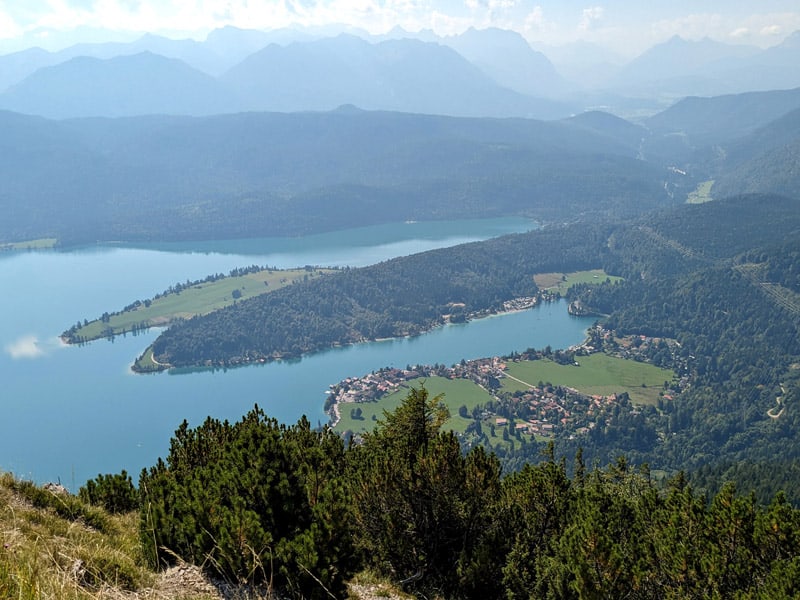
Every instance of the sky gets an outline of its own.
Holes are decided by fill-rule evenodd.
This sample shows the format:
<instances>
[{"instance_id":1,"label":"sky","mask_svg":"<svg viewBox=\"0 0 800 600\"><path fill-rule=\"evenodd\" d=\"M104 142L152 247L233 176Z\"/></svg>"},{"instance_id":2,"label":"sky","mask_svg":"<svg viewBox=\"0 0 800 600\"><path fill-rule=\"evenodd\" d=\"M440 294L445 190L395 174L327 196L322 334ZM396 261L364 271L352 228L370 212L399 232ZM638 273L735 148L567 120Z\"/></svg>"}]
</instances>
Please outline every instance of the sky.
<instances>
[{"instance_id":1,"label":"sky","mask_svg":"<svg viewBox=\"0 0 800 600\"><path fill-rule=\"evenodd\" d=\"M757 2L736 0L492 0L0 0L0 54L35 46L54 51L78 42L116 41L131 40L146 32L177 38L204 39L209 31L227 25L248 29L275 29L295 25L314 27L340 23L381 35L398 25L411 32L429 28L439 35L455 35L469 28L498 27L517 31L534 45L562 45L577 41L597 43L629 58L677 34L689 39L708 37L721 42L748 44L766 47L780 43L785 37L800 28L800 2L796 0L761 0Z\"/></svg>"}]
</instances>

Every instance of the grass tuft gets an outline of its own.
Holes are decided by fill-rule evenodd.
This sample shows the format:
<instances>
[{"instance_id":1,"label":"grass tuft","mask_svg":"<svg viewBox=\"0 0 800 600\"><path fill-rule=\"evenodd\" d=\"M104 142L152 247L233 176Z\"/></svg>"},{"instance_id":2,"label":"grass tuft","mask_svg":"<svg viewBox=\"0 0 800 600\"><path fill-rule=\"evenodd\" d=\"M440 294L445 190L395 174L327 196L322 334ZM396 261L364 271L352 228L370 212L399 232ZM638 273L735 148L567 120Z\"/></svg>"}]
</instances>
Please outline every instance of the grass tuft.
<instances>
[{"instance_id":1,"label":"grass tuft","mask_svg":"<svg viewBox=\"0 0 800 600\"><path fill-rule=\"evenodd\" d=\"M157 576L144 566L138 539L138 514L111 515L100 509L86 505L74 496L41 488L30 482L18 480L8 474L0 474L0 598L13 598L18 600L51 599L81 600L122 597L125 592L132 592L153 584Z\"/></svg>"}]
</instances>

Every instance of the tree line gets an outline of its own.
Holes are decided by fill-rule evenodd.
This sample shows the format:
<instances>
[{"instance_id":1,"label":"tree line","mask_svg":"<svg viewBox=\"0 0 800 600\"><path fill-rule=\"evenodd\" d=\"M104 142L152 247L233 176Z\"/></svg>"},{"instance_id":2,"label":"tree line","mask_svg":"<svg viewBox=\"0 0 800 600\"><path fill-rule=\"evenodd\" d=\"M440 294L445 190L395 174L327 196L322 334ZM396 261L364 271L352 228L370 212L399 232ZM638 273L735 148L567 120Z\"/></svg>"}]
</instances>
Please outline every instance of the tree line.
<instances>
[{"instance_id":1,"label":"tree line","mask_svg":"<svg viewBox=\"0 0 800 600\"><path fill-rule=\"evenodd\" d=\"M328 429L313 431L305 418L293 426L281 425L256 408L235 424L209 419L194 430L183 423L172 439L168 456L140 474L139 499L141 544L152 567L165 568L180 559L200 565L211 574L233 582L259 584L294 598L341 597L352 574L368 568L419 597L472 598L791 598L800 591L800 513L779 493L765 507L726 484L713 498L697 492L682 473L659 486L645 464L635 467L621 457L605 469L587 467L581 450L575 454L571 474L549 445L540 462L503 476L497 458L478 447L464 454L455 435L440 428L448 415L439 398L431 398L423 387L411 389L397 411L386 413L377 430L355 446L348 446ZM124 477L107 476L92 487L96 497L104 484L125 488Z\"/></svg>"}]
</instances>

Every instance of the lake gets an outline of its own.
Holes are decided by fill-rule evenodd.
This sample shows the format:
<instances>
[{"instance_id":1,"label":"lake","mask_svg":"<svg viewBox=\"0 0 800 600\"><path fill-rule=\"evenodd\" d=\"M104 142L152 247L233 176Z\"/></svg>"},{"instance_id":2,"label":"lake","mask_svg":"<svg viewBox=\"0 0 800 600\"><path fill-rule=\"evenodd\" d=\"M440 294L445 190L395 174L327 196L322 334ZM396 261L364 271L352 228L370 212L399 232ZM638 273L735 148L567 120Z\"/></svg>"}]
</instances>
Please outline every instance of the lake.
<instances>
[{"instance_id":1,"label":"lake","mask_svg":"<svg viewBox=\"0 0 800 600\"><path fill-rule=\"evenodd\" d=\"M253 264L286 268L306 265L337 266L363 266L397 256L532 229L535 224L521 219L386 225L295 239L271 239L185 244L111 245L42 252L0 253L0 407L0 469L38 482L59 481L75 492L89 478L126 469L136 481L139 471L166 454L171 435L183 419L196 426L208 416L236 421L257 403L269 415L291 424L305 414L313 424L327 422L323 407L327 387L349 376L358 376L383 367L422 363L452 364L461 360L508 353L532 347L565 347L580 341L593 319L569 317L563 302L544 305L534 309L440 328L421 336L332 349L299 359L227 370L189 370L138 376L129 370L132 361L156 338L158 331L80 346L64 347L57 336L77 320L90 319L161 292L174 283Z\"/></svg>"}]
</instances>

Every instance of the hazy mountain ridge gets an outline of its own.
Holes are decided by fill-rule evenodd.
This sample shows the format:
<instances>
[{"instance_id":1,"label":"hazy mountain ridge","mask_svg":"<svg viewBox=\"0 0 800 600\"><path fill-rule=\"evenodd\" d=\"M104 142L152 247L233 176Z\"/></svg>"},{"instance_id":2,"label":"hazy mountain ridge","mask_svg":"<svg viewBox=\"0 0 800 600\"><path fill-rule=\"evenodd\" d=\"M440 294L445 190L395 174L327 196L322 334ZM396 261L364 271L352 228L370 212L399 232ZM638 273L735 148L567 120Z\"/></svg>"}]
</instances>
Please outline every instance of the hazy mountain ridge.
<instances>
[{"instance_id":1,"label":"hazy mountain ridge","mask_svg":"<svg viewBox=\"0 0 800 600\"><path fill-rule=\"evenodd\" d=\"M661 134L680 134L690 136L698 145L704 143L719 143L746 135L800 106L800 88L795 89L727 95L712 97L688 97L678 102L669 108L645 120L646 126L654 132Z\"/></svg>"},{"instance_id":2,"label":"hazy mountain ridge","mask_svg":"<svg viewBox=\"0 0 800 600\"><path fill-rule=\"evenodd\" d=\"M0 112L6 132L0 170L14 182L0 191L0 207L12 216L0 224L2 239L22 239L52 236L67 241L122 239L200 239L297 234L405 220L460 218L518 214L543 219L571 220L585 214L629 214L677 201L663 189L674 178L662 165L636 160L636 147L607 134L568 123L515 119L470 119L348 109L325 113L245 113L207 117L142 117L53 121ZM65 156L66 160L52 161L52 155Z\"/></svg>"},{"instance_id":3,"label":"hazy mountain ridge","mask_svg":"<svg viewBox=\"0 0 800 600\"><path fill-rule=\"evenodd\" d=\"M77 57L59 65L41 69L0 96L0 108L57 119L98 116L130 116L148 114L169 114L206 115L238 111L242 105L236 97L215 79L190 67L177 59L170 59L148 52L105 59Z\"/></svg>"},{"instance_id":4,"label":"hazy mountain ridge","mask_svg":"<svg viewBox=\"0 0 800 600\"><path fill-rule=\"evenodd\" d=\"M536 98L505 88L448 46L411 39L401 39L372 43L355 36L343 34L333 38L291 42L285 45L272 43L243 59L216 79L175 58L167 59L148 51L105 58L78 57L39 69L0 95L0 108L59 118L145 114L217 114L252 110L265 111L330 110L342 104L353 104L362 108L464 116L517 116L554 119L569 115L576 109L565 103ZM124 46L125 52L144 46L173 49L176 43L152 36L137 44ZM123 50L121 46L93 47L86 49L100 54ZM194 53L198 42L187 43ZM36 55L40 61L51 57Z\"/></svg>"},{"instance_id":5,"label":"hazy mountain ridge","mask_svg":"<svg viewBox=\"0 0 800 600\"><path fill-rule=\"evenodd\" d=\"M794 197L798 192L794 180L793 161L797 160L794 148L800 138L796 115L800 107L800 88L796 89L737 94L706 98L692 97L684 99L666 110L643 121L647 131L641 147L642 158L670 165L693 176L697 180L716 180L712 195L717 198L747 192L778 193ZM774 153L768 160L763 157L768 153Z\"/></svg>"},{"instance_id":6,"label":"hazy mountain ridge","mask_svg":"<svg viewBox=\"0 0 800 600\"><path fill-rule=\"evenodd\" d=\"M549 49L573 80L566 80L544 53L536 51L519 33L500 29L468 30L456 36L439 37L430 31L408 32L398 28L380 37L361 31L334 26L314 29L245 30L228 27L211 32L205 41L175 40L149 35L128 43L80 44L52 54L36 48L0 57L0 105L17 110L24 108L23 98L8 100L9 86L27 88L32 107L44 105L46 95L64 93L69 99L69 88L37 87L34 75L43 68L61 68L67 61L84 56L106 61L147 52L178 60L205 74L235 83L239 91L251 89L254 95L242 99L243 105L230 101L221 112L235 112L244 106L252 110L329 110L346 102L363 108L476 116L531 116L537 118L560 118L581 110L580 106L600 108L625 115L649 114L683 96L705 95L800 87L800 74L795 67L800 58L799 33L786 38L783 43L765 50L704 40L690 41L675 37L650 49L627 64L615 64L618 59L589 46ZM259 52L269 57L260 70L255 68ZM145 81L142 95L160 93L160 89L147 89ZM142 105L140 110L164 109L163 105ZM446 54L445 48L454 49L462 61ZM111 115L115 112L108 106L96 115ZM349 37L361 40L360 47Z\"/></svg>"},{"instance_id":7,"label":"hazy mountain ridge","mask_svg":"<svg viewBox=\"0 0 800 600\"><path fill-rule=\"evenodd\" d=\"M500 86L454 50L442 45L410 39L389 40L372 44L354 36L343 34L337 37L283 46L272 44L252 55L222 76L221 80L249 101L249 109L286 111L305 110L330 110L342 104L352 103L364 109L397 111L462 116L530 116L538 118L552 118L569 114L573 109L567 105L528 97Z\"/></svg>"},{"instance_id":8,"label":"hazy mountain ridge","mask_svg":"<svg viewBox=\"0 0 800 600\"><path fill-rule=\"evenodd\" d=\"M460 35L444 37L441 42L451 47L495 80L498 84L521 93L535 96L556 97L563 97L565 91L574 85L567 82L544 54L533 49L521 35L512 31L493 28L481 30L470 28Z\"/></svg>"},{"instance_id":9,"label":"hazy mountain ridge","mask_svg":"<svg viewBox=\"0 0 800 600\"><path fill-rule=\"evenodd\" d=\"M110 119L90 118L54 121L12 113L0 113L4 133L0 169L8 183L0 193L0 205L5 211L0 236L7 241L53 236L67 242L109 239L200 239L268 235L295 235L392 221L518 215L549 221L632 214L683 201L699 181L716 178L715 198L745 191L796 194L794 162L800 136L795 112L767 121L795 104L800 109L800 89L706 99L688 99L648 122L649 129L606 113L588 112L563 120L461 118L361 110L349 106L331 112L281 113L246 113L200 117L153 116ZM696 123L706 128L692 136Z\"/></svg>"},{"instance_id":10,"label":"hazy mountain ridge","mask_svg":"<svg viewBox=\"0 0 800 600\"><path fill-rule=\"evenodd\" d=\"M729 194L733 192L770 192L800 198L800 107L760 129L730 145L723 169L723 173L716 185L719 194Z\"/></svg>"},{"instance_id":11,"label":"hazy mountain ridge","mask_svg":"<svg viewBox=\"0 0 800 600\"><path fill-rule=\"evenodd\" d=\"M710 95L734 91L735 82L726 82L722 73L716 72L720 62L730 61L735 64L759 53L759 49L754 47L731 45L713 41L707 38L696 41L685 40L677 35L670 39L649 49L623 67L607 85L612 89L619 89L634 93L645 91L666 91L680 95L690 94L693 86L697 91L693 93ZM662 89L665 85L670 87L666 90Z\"/></svg>"}]
</instances>

